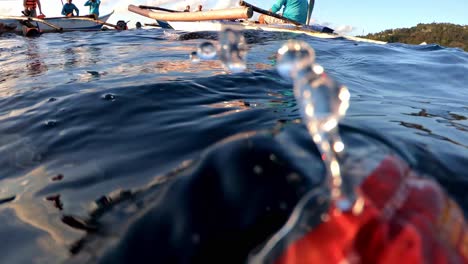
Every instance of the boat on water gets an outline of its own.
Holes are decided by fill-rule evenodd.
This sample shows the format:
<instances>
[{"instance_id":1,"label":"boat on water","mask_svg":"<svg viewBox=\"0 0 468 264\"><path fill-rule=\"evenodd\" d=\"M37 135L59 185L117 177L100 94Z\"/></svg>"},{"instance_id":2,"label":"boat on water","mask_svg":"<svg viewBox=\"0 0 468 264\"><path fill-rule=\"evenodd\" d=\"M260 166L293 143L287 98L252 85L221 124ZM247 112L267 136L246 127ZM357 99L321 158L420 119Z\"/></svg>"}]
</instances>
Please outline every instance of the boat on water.
<instances>
[{"instance_id":1,"label":"boat on water","mask_svg":"<svg viewBox=\"0 0 468 264\"><path fill-rule=\"evenodd\" d=\"M261 24L255 21L249 20L253 16L253 11L251 7L246 7L209 11L194 12L190 13L184 12L180 12L163 8L155 7L129 5L128 10L143 16L154 19L161 28L189 32L214 31L221 31L226 27L236 27L240 30L258 30L276 32L285 32L310 35L314 37L331 39L336 38L343 38L355 41L376 43L379 44L386 44L386 42L379 41L351 36L343 35L336 33L331 28L319 25L308 25L297 23L269 24ZM153 11L149 9L158 10Z\"/></svg>"},{"instance_id":2,"label":"boat on water","mask_svg":"<svg viewBox=\"0 0 468 264\"><path fill-rule=\"evenodd\" d=\"M114 12L113 10L112 12L106 15L102 16L97 19L92 18L87 16L65 17L53 17L41 19L35 18L30 18L22 16L0 16L0 23L4 24L13 25L17 25L13 32L21 34L23 30L24 21L27 21L39 29L42 33L74 31L97 31L101 30L103 26Z\"/></svg>"}]
</instances>

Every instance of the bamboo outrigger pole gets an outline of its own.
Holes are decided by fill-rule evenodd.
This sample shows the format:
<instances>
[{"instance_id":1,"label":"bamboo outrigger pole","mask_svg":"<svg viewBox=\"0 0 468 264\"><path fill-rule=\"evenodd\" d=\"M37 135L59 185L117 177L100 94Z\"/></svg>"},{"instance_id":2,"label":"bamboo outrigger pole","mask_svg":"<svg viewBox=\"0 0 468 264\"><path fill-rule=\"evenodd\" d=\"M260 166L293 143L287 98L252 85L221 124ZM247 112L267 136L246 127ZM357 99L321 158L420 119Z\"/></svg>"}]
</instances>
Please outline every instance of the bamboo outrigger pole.
<instances>
[{"instance_id":1,"label":"bamboo outrigger pole","mask_svg":"<svg viewBox=\"0 0 468 264\"><path fill-rule=\"evenodd\" d=\"M248 7L244 7L228 9L207 11L195 12L176 12L172 13L168 12L155 12L145 9L140 8L134 5L129 5L128 8L129 11L139 14L143 16L158 20L169 21L196 21L219 20L248 19L252 17L253 13L252 8Z\"/></svg>"}]
</instances>

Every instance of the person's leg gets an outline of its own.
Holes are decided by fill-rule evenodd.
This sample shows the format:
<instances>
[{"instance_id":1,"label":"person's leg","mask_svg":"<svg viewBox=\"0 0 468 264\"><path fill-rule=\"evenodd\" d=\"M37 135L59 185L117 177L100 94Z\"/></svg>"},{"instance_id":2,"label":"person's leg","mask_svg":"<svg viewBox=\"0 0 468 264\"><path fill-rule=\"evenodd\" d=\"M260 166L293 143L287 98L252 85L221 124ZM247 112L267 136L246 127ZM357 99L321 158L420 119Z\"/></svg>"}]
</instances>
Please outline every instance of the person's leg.
<instances>
[{"instance_id":1,"label":"person's leg","mask_svg":"<svg viewBox=\"0 0 468 264\"><path fill-rule=\"evenodd\" d=\"M260 15L258 20L260 24L265 24L265 19L264 21L265 15L261 14L263 15Z\"/></svg>"},{"instance_id":2,"label":"person's leg","mask_svg":"<svg viewBox=\"0 0 468 264\"><path fill-rule=\"evenodd\" d=\"M269 16L264 15L263 19L262 17L263 22L260 22L260 18L259 17L259 22L263 24L283 24L287 22L285 21L284 20Z\"/></svg>"}]
</instances>

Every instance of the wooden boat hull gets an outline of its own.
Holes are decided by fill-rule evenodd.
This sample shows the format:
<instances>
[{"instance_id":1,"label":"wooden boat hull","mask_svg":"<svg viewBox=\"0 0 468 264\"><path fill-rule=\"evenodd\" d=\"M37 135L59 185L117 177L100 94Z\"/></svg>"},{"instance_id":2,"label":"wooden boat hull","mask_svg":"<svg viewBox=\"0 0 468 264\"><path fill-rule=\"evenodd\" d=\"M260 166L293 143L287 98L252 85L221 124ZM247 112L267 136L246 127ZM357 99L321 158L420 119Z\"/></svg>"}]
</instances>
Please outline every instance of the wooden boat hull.
<instances>
[{"instance_id":1,"label":"wooden boat hull","mask_svg":"<svg viewBox=\"0 0 468 264\"><path fill-rule=\"evenodd\" d=\"M100 31L103 25L104 24L93 21L88 18L84 19L80 19L80 17L72 17L70 18L66 17L55 17L51 18L45 18L44 20L63 29L63 31ZM11 19L2 19L0 15L0 23L9 24L13 23L17 25L17 26L14 32L21 34L23 33L22 25L19 20ZM43 33L57 32L57 29L43 23L38 22L39 30ZM106 22L113 13L112 11L111 13L101 17L99 17L99 21ZM36 22L33 23L36 24Z\"/></svg>"}]
</instances>

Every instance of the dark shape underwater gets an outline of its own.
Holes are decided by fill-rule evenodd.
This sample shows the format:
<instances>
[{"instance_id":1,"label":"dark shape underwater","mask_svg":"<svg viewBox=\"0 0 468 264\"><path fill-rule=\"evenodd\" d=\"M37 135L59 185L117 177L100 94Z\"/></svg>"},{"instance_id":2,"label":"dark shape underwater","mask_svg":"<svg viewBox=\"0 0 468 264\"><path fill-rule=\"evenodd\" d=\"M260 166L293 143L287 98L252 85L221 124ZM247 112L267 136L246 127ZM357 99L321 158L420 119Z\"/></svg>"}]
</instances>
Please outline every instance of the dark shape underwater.
<instances>
[{"instance_id":1,"label":"dark shape underwater","mask_svg":"<svg viewBox=\"0 0 468 264\"><path fill-rule=\"evenodd\" d=\"M169 174L159 177L145 189L133 191L118 191L96 200L96 210L90 213L90 218L73 220L73 216L67 216L69 222L80 223L80 229L86 230L87 234L71 248L71 263L245 263L252 252L262 247L268 239L284 225L298 201L307 191L317 187L326 190L322 182L324 171L317 149L303 125L287 124L270 131L243 133L219 142L203 153L199 159L186 162ZM381 137L377 134L347 126L341 126L341 134L346 147L346 153L342 158L342 168L345 179L351 179L350 184L360 184L377 163L386 155L395 154L407 162L415 170L422 174L429 175L441 183L450 194L459 204L467 198L466 190L468 183L461 175L449 169L421 147ZM320 215L328 209L328 203L317 205L315 225L320 223ZM463 208L466 216L466 203Z\"/></svg>"}]
</instances>

